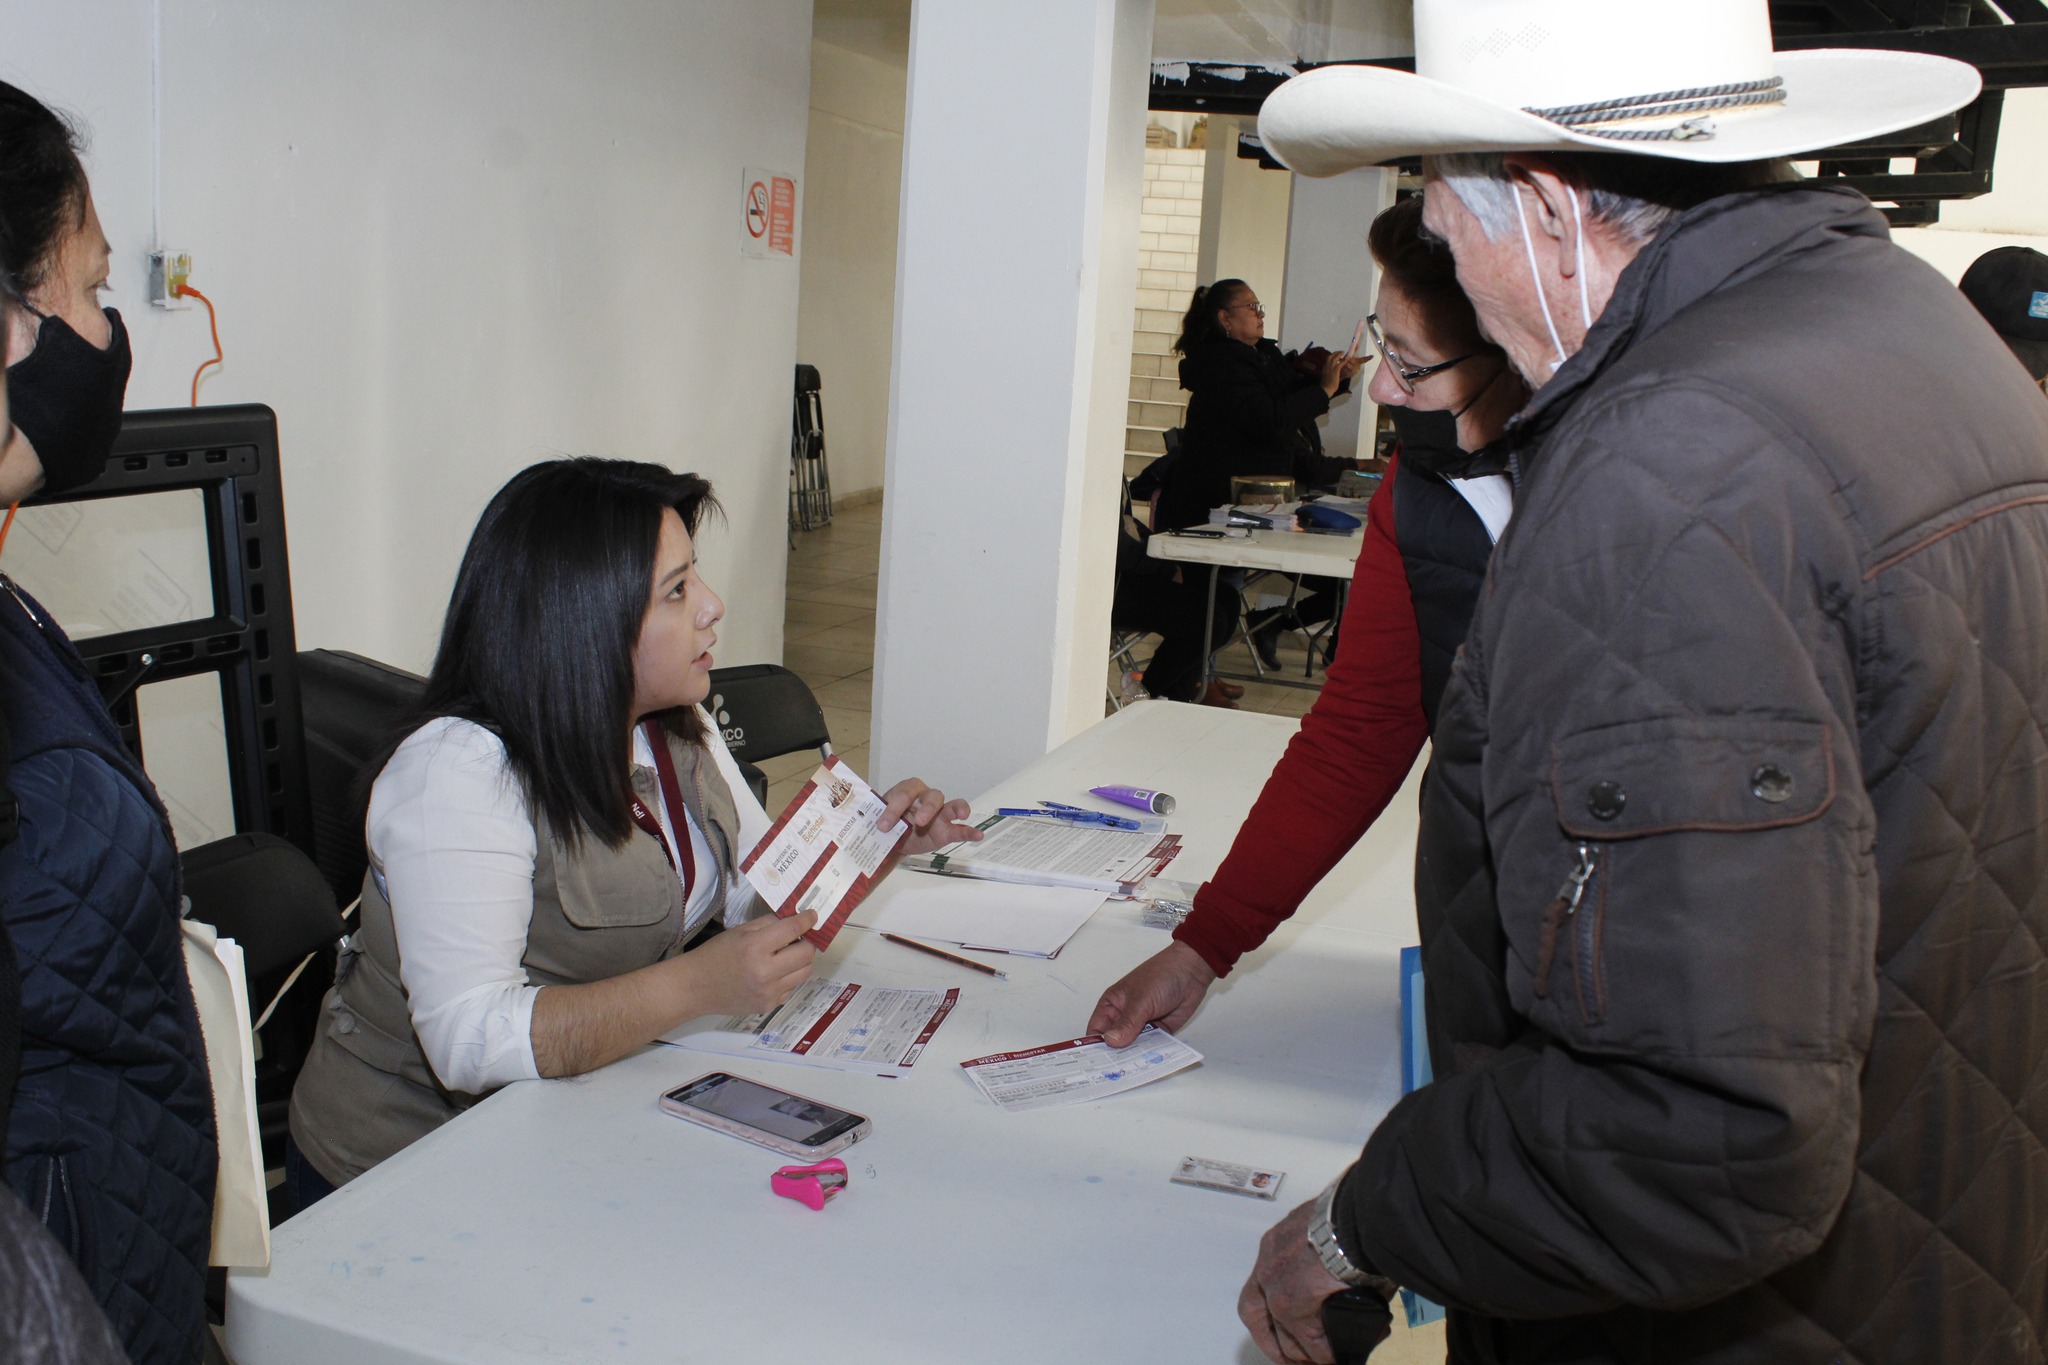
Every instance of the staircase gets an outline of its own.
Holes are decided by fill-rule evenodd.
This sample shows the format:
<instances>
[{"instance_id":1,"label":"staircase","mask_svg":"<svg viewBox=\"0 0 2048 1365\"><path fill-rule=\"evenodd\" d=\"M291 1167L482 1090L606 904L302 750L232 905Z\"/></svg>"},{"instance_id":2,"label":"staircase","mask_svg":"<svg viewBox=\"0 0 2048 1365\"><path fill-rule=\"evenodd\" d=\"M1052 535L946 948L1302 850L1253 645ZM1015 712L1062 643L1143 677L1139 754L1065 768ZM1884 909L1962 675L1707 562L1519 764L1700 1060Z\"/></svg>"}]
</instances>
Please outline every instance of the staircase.
<instances>
[{"instance_id":1,"label":"staircase","mask_svg":"<svg viewBox=\"0 0 2048 1365\"><path fill-rule=\"evenodd\" d=\"M1145 188L1140 220L1139 269L1125 445L1125 474L1132 477L1164 451L1164 431L1183 424L1187 394L1178 386L1178 358L1171 350L1197 279L1205 151L1199 148L1148 147L1145 152Z\"/></svg>"}]
</instances>

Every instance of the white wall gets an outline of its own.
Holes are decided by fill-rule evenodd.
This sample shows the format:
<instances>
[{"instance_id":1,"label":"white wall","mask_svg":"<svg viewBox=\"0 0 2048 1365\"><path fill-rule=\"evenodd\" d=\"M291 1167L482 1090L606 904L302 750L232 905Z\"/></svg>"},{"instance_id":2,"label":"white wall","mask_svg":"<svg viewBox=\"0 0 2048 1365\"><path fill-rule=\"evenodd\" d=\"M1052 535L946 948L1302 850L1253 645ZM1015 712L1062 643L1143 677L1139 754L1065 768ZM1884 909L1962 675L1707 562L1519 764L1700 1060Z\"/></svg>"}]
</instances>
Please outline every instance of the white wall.
<instances>
[{"instance_id":1,"label":"white wall","mask_svg":"<svg viewBox=\"0 0 2048 1365\"><path fill-rule=\"evenodd\" d=\"M838 499L882 487L886 443L906 79L905 67L819 41L813 49L806 173L804 250L798 320L798 359L820 368L832 490Z\"/></svg>"},{"instance_id":2,"label":"white wall","mask_svg":"<svg viewBox=\"0 0 2048 1365\"><path fill-rule=\"evenodd\" d=\"M1360 320L1372 311L1380 274L1366 243L1371 222L1394 202L1395 172L1377 168L1362 168L1331 177L1292 176L1284 297L1284 326L1278 339L1285 349L1300 350L1316 344L1337 352L1349 347ZM1345 459L1371 455L1378 411L1357 382L1349 395L1340 395L1319 423L1324 454Z\"/></svg>"},{"instance_id":3,"label":"white wall","mask_svg":"<svg viewBox=\"0 0 2048 1365\"><path fill-rule=\"evenodd\" d=\"M1285 320L1281 308L1286 266L1292 175L1291 171L1262 169L1257 161L1237 156L1237 138L1247 124L1234 118L1217 116L1211 118L1202 225L1202 258L1199 268L1204 284L1223 278L1240 278L1249 283L1268 309L1267 334L1278 337Z\"/></svg>"},{"instance_id":4,"label":"white wall","mask_svg":"<svg viewBox=\"0 0 2048 1365\"><path fill-rule=\"evenodd\" d=\"M419 670L429 662L459 553L484 501L518 467L562 452L631 456L699 470L716 482L730 522L707 537L707 575L729 601L721 663L779 658L791 370L796 354L797 263L740 258L738 198L744 165L803 172L809 75L810 0L709 5L650 0L375 0L307 5L258 0L163 0L163 212L168 245L195 253L194 283L217 301L228 362L202 389L203 403L264 402L278 410L300 644L351 649ZM130 407L184 404L193 368L210 352L203 312L157 313L142 298L152 219L149 0L0 0L0 75L80 117L92 136L88 167L114 251L113 296L135 338Z\"/></svg>"}]
</instances>

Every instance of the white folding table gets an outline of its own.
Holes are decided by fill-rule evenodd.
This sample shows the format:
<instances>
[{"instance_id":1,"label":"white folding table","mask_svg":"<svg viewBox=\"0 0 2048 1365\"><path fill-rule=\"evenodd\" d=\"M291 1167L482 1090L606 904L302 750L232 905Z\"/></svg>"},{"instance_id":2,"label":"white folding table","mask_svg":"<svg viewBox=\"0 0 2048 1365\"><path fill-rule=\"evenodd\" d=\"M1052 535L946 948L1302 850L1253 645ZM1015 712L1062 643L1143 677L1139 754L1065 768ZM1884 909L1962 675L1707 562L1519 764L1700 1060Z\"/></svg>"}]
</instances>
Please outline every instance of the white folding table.
<instances>
[{"instance_id":1,"label":"white folding table","mask_svg":"<svg viewBox=\"0 0 2048 1365\"><path fill-rule=\"evenodd\" d=\"M227 1346L240 1365L374 1365L378 1362L924 1362L1168 1361L1244 1365L1259 1358L1234 1313L1261 1232L1345 1167L1399 1093L1397 950L1412 940L1413 789L1402 795L1289 924L1214 990L1183 1036L1207 1057L1197 1068L1095 1104L1006 1115L984 1101L957 1068L959 1060L1079 1035L1101 989L1168 941L1128 903L1106 905L1054 961L995 957L1011 979L1001 983L849 929L820 960L818 971L870 983L960 986L962 1002L907 1079L889 1080L652 1047L586 1077L514 1084L274 1231L271 1268L229 1276ZM1148 701L1107 719L977 800L977 809L1047 799L1088 804L1087 787L1124 782L1172 791L1186 848L1168 875L1198 881L1217 866L1296 723L1263 715ZM655 1102L664 1089L723 1068L870 1115L873 1135L847 1151L851 1188L819 1213L769 1193L777 1155L661 1114ZM1168 1177L1187 1154L1286 1170L1277 1203L1169 1184Z\"/></svg>"},{"instance_id":2,"label":"white folding table","mask_svg":"<svg viewBox=\"0 0 2048 1365\"><path fill-rule=\"evenodd\" d=\"M1353 571L1362 548L1363 529L1343 535L1299 530L1253 530L1241 535L1216 536L1165 531L1150 535L1146 545L1150 557L1185 564L1208 566L1209 573L1202 654L1202 686L1215 676L1297 688L1320 686L1312 681L1299 682L1277 674L1223 674L1214 667L1213 612L1220 574L1224 568L1332 578L1339 584L1333 620L1340 620Z\"/></svg>"}]
</instances>

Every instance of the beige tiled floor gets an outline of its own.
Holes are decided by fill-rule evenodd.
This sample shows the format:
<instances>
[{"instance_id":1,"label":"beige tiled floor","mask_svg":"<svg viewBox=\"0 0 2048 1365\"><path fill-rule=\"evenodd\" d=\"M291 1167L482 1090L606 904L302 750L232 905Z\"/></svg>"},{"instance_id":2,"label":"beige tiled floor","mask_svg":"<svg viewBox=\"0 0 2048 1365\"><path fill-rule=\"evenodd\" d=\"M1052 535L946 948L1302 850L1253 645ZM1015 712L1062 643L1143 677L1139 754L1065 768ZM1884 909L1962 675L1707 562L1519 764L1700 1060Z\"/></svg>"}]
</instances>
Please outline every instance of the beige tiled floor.
<instances>
[{"instance_id":1,"label":"beige tiled floor","mask_svg":"<svg viewBox=\"0 0 2048 1365\"><path fill-rule=\"evenodd\" d=\"M786 607L784 663L809 683L821 704L837 751L865 777L867 769L881 508L878 504L837 511L830 526L798 535L790 556ZM1440 1365L1446 1355L1443 1327L1437 1324L1414 1332L1401 1328L1372 1356L1373 1365ZM764 763L771 782L768 809L780 810L789 802L816 761L814 755L798 754ZM1314 692L1250 684L1240 705L1245 709L1283 715L1303 715L1316 698ZM1300 677L1304 656L1298 637L1283 637L1280 660L1291 676ZM1221 665L1234 671L1252 671L1244 646L1238 643L1221 655ZM1148 657L1156 640L1148 637L1136 651L1140 661Z\"/></svg>"}]
</instances>

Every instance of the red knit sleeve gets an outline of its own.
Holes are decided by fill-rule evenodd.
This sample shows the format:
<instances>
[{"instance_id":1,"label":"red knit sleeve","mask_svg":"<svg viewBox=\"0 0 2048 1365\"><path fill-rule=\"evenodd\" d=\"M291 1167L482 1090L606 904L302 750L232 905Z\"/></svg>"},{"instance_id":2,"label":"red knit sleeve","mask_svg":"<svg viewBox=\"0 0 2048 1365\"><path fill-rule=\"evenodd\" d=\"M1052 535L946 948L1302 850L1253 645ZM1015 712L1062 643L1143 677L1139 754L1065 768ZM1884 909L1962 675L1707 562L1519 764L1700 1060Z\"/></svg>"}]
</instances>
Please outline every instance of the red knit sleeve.
<instances>
[{"instance_id":1,"label":"red knit sleeve","mask_svg":"<svg viewBox=\"0 0 2048 1365\"><path fill-rule=\"evenodd\" d=\"M1258 947L1351 848L1386 806L1409 773L1429 730L1422 706L1419 635L1393 518L1394 471L1392 466L1372 500L1342 625L1342 647L1317 700L1276 767L1216 875L1197 892L1193 911L1173 936L1196 950L1219 975L1227 973L1241 955Z\"/></svg>"}]
</instances>

